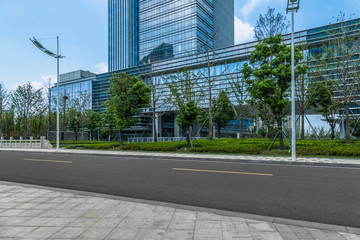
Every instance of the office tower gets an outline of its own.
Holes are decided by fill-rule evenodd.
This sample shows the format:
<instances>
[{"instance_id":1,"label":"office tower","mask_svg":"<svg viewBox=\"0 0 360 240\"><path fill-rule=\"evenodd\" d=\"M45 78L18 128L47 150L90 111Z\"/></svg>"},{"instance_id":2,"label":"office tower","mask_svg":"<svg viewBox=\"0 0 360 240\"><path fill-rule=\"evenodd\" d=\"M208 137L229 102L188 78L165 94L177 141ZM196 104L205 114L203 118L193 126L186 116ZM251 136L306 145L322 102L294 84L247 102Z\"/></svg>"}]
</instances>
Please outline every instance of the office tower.
<instances>
[{"instance_id":1,"label":"office tower","mask_svg":"<svg viewBox=\"0 0 360 240\"><path fill-rule=\"evenodd\" d=\"M201 51L205 48L218 48L233 45L234 41L234 4L233 0L109 0L109 71L113 71L130 67L145 63L181 56Z\"/></svg>"},{"instance_id":2,"label":"office tower","mask_svg":"<svg viewBox=\"0 0 360 240\"><path fill-rule=\"evenodd\" d=\"M108 0L108 57L109 71L113 71L127 68L132 67L137 65L138 61L138 0Z\"/></svg>"}]
</instances>

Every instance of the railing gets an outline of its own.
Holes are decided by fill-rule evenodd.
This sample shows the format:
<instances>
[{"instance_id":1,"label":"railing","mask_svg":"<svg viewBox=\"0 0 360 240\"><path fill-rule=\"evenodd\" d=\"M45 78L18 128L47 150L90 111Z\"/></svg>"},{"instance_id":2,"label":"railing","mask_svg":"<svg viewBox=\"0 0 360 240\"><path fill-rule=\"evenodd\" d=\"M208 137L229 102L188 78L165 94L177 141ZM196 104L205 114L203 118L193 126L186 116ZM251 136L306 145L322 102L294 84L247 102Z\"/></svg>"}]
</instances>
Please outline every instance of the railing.
<instances>
[{"instance_id":1,"label":"railing","mask_svg":"<svg viewBox=\"0 0 360 240\"><path fill-rule=\"evenodd\" d=\"M21 136L19 139L15 139L12 137L11 136L9 140L5 140L4 137L1 137L0 142L0 148L35 148L39 149L46 148L52 148L52 145L47 141L45 137L40 137L40 139L33 139L33 137L30 137L30 139L23 139Z\"/></svg>"},{"instance_id":2,"label":"railing","mask_svg":"<svg viewBox=\"0 0 360 240\"><path fill-rule=\"evenodd\" d=\"M128 138L128 142L130 143L141 142L153 142L154 140L154 138L152 137L136 137L134 138ZM186 137L158 137L158 142L168 142L175 141L186 140ZM193 139L201 139L205 137L203 137L193 137Z\"/></svg>"}]
</instances>

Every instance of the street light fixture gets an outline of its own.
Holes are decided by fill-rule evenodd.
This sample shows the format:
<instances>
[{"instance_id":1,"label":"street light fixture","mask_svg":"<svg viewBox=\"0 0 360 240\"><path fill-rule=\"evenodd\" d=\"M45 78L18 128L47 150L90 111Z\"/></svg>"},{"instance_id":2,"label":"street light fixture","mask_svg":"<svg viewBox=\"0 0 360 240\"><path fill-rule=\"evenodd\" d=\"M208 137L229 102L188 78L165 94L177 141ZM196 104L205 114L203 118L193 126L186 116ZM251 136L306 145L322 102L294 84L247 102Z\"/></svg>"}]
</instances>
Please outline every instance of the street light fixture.
<instances>
[{"instance_id":1,"label":"street light fixture","mask_svg":"<svg viewBox=\"0 0 360 240\"><path fill-rule=\"evenodd\" d=\"M32 38L33 39L29 38L32 43L43 52L48 55L57 59L57 104L56 109L57 107L57 135L56 146L56 150L59 151L59 135L60 137L59 130L59 77L60 79L59 72L59 59L64 58L64 56L60 55L59 52L59 38L57 35L57 54L56 54L51 51L47 49L34 37Z\"/></svg>"},{"instance_id":2,"label":"street light fixture","mask_svg":"<svg viewBox=\"0 0 360 240\"><path fill-rule=\"evenodd\" d=\"M290 11L292 14L292 24L291 45L291 66L292 70L291 91L291 114L292 144L292 161L296 161L296 142L295 121L295 82L294 55L294 14L295 10L297 12L299 8L300 0L287 0L287 13Z\"/></svg>"}]
</instances>

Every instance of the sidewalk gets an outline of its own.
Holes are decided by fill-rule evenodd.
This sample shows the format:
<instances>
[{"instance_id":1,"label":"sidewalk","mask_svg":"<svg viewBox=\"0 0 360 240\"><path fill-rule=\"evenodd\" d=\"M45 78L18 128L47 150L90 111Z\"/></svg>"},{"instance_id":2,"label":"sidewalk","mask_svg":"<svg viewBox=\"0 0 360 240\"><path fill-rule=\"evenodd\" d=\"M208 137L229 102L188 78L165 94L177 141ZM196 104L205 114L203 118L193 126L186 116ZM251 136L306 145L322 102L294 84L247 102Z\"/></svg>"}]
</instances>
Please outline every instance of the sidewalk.
<instances>
[{"instance_id":1,"label":"sidewalk","mask_svg":"<svg viewBox=\"0 0 360 240\"><path fill-rule=\"evenodd\" d=\"M122 151L90 150L83 150L61 149L57 153L55 149L15 149L17 148L10 149L0 148L0 151L21 152L44 153L83 154L82 155L90 154L88 155L109 156L127 157L160 158L177 158L185 160L193 160L216 161L224 161L235 162L252 163L275 164L298 165L323 166L334 167L351 167L360 168L360 159L342 158L332 158L310 157L298 157L296 162L293 162L290 157L260 156L262 155L244 155L222 154L208 154L186 153L155 152Z\"/></svg>"},{"instance_id":2,"label":"sidewalk","mask_svg":"<svg viewBox=\"0 0 360 240\"><path fill-rule=\"evenodd\" d=\"M353 229L337 226L344 231L333 231L316 229L317 224L313 223L314 228L308 228L224 215L214 214L198 211L192 211L146 203L137 203L136 201L113 198L103 195L60 189L49 188L6 182L0 182L0 239L120 239L144 239L148 240L155 239L167 240L174 239L205 239L224 240L231 239L254 240L294 240L309 239L330 240L334 239L345 240L360 240L360 236L353 233L346 233L346 231L360 233L360 229Z\"/></svg>"}]
</instances>

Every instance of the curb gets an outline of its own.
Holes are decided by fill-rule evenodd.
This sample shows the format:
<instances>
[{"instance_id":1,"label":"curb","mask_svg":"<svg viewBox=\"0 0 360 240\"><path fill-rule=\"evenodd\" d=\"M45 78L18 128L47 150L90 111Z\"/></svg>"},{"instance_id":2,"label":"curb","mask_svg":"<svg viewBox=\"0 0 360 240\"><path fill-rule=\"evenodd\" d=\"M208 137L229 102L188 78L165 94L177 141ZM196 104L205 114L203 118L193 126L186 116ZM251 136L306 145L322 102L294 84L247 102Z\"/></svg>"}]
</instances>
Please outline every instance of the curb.
<instances>
[{"instance_id":1,"label":"curb","mask_svg":"<svg viewBox=\"0 0 360 240\"><path fill-rule=\"evenodd\" d=\"M36 188L43 189L74 194L79 195L105 198L122 201L145 204L154 205L179 209L184 210L203 212L208 213L220 215L230 217L236 217L268 222L275 224L279 224L290 225L300 227L312 228L322 230L341 232L353 234L360 234L360 228L349 227L337 225L327 224L321 223L290 219L274 217L259 215L244 213L215 209L206 208L180 204L163 202L150 200L131 198L112 195L76 190L68 189L52 187L23 183L3 181L0 181L0 184Z\"/></svg>"},{"instance_id":2,"label":"curb","mask_svg":"<svg viewBox=\"0 0 360 240\"><path fill-rule=\"evenodd\" d=\"M39 149L40 150L8 149L0 149L0 152L17 152L40 153L62 154L77 155L89 155L98 156L121 157L137 158L139 157L144 158L148 158L167 159L174 158L183 160L196 161L224 162L240 163L255 164L267 164L295 166L325 167L355 168L360 168L360 163L346 163L328 162L330 163L322 162L314 162L298 161L296 162L280 160L253 160L245 159L231 158L231 155L226 158L216 158L216 156L212 157L201 157L201 155L193 156L192 157L186 156L181 156L181 154L175 154L168 156L148 155L143 155L132 152L134 154L123 154L120 152L116 153L112 153L111 151L105 153L89 150L77 150L77 152L64 150L56 151L46 151Z\"/></svg>"}]
</instances>

